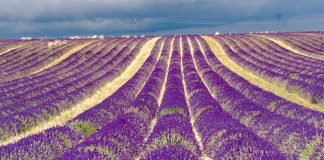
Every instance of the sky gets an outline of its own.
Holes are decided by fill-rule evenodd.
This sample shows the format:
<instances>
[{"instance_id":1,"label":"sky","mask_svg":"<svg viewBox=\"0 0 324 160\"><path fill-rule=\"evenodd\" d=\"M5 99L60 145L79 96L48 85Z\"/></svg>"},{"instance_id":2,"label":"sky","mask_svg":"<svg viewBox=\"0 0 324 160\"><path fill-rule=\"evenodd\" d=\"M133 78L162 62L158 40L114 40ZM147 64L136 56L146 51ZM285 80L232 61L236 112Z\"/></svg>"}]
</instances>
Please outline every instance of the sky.
<instances>
[{"instance_id":1,"label":"sky","mask_svg":"<svg viewBox=\"0 0 324 160\"><path fill-rule=\"evenodd\" d=\"M217 32L226 33L237 33L266 31L303 31L324 30L324 0L218 0L0 0L0 39L10 39L24 37L65 37L79 35L122 35L126 34L135 35L158 35L181 34L209 34Z\"/></svg>"}]
</instances>

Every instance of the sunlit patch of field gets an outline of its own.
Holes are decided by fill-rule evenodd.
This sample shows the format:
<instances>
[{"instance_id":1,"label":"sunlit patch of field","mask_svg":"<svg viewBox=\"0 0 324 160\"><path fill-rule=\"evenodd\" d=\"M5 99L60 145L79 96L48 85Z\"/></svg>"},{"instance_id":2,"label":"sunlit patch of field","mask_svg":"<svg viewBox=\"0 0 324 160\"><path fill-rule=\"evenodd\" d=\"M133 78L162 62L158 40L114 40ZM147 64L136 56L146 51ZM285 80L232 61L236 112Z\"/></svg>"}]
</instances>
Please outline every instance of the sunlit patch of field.
<instances>
[{"instance_id":1,"label":"sunlit patch of field","mask_svg":"<svg viewBox=\"0 0 324 160\"><path fill-rule=\"evenodd\" d=\"M201 160L223 159L321 159L323 154L324 105L321 84L316 84L324 81L322 61L303 51L316 50L321 54L319 35L308 39L303 37L289 37L297 42L295 47L272 36L263 34L200 35L153 37L112 37L94 40L73 40L66 44L50 44L48 48L45 44L46 40L29 43L20 43L0 52L8 61L3 60L1 67L7 70L16 69L10 72L0 72L0 108L0 152L0 159L32 159L36 157L52 159L81 159L197 159ZM17 75L7 73L24 70L24 63L29 65L25 72ZM304 43L308 45L305 50L298 50L298 45ZM288 36L297 36L296 32ZM9 52L15 49L20 52ZM287 36L282 38L288 41Z\"/></svg>"},{"instance_id":2,"label":"sunlit patch of field","mask_svg":"<svg viewBox=\"0 0 324 160\"><path fill-rule=\"evenodd\" d=\"M114 81L109 82L103 86L92 95L80 102L70 109L64 111L57 116L50 120L40 124L25 132L16 136L7 138L5 141L0 142L0 146L9 144L17 142L21 139L29 136L43 131L49 128L62 125L69 120L72 119L83 112L98 104L111 95L130 79L135 74L145 61L148 57L152 48L155 43L159 38L159 37L152 39L143 46L139 54L135 59L120 76L113 80ZM79 48L80 49L87 45L92 42L90 42L82 45L84 46ZM70 52L73 53L75 52Z\"/></svg>"},{"instance_id":3,"label":"sunlit patch of field","mask_svg":"<svg viewBox=\"0 0 324 160\"><path fill-rule=\"evenodd\" d=\"M298 50L300 49L295 48L292 46L286 43L285 41L278 38L274 38L269 36L262 35L261 37L268 39L276 43L282 47L295 53L308 57L321 60L324 61L324 56L322 55L323 56L319 55L317 56L313 55L310 55L303 53L303 51Z\"/></svg>"},{"instance_id":4,"label":"sunlit patch of field","mask_svg":"<svg viewBox=\"0 0 324 160\"><path fill-rule=\"evenodd\" d=\"M94 41L88 41L90 42L86 42L82 44L80 44L76 46L69 51L64 54L64 55L57 59L53 61L47 65L40 69L32 73L33 74L40 72L49 68L55 65L56 65L76 52L89 45L92 43L94 43Z\"/></svg>"},{"instance_id":5,"label":"sunlit patch of field","mask_svg":"<svg viewBox=\"0 0 324 160\"><path fill-rule=\"evenodd\" d=\"M203 37L207 42L210 46L215 55L225 66L251 83L263 89L263 90L271 92L279 96L292 102L296 103L314 110L318 110L319 111L324 112L324 104L314 104L309 101L304 99L298 95L294 93L291 93L286 90L285 89L263 79L259 77L244 69L238 65L232 60L228 57L224 51L216 41L211 38L207 36L203 36Z\"/></svg>"}]
</instances>

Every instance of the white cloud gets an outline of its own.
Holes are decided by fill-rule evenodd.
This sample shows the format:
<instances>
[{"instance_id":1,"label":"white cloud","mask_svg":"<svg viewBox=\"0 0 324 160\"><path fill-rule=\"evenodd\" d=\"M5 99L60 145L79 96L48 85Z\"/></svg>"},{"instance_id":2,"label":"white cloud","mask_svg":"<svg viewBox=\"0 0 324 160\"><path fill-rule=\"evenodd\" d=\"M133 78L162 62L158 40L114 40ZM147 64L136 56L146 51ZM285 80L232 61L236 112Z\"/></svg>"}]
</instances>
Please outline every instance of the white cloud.
<instances>
[{"instance_id":1,"label":"white cloud","mask_svg":"<svg viewBox=\"0 0 324 160\"><path fill-rule=\"evenodd\" d=\"M284 1L278 0L27 0L0 0L1 11L0 12L0 19L17 21L18 20L31 20L39 18L48 20L53 19L58 19L66 17L70 19L82 19L91 17L102 18L112 17L119 15L131 17L135 15L145 17L158 16L187 16L188 13L192 13L192 16L195 17L195 13L205 13L208 17L212 16L217 17L222 16L231 17L229 16L237 17L266 16L270 16L277 12L284 12L288 17L292 14L301 14L304 12L323 12L322 7L324 5L324 1L320 0L299 0L301 1L289 0Z\"/></svg>"},{"instance_id":2,"label":"white cloud","mask_svg":"<svg viewBox=\"0 0 324 160\"><path fill-rule=\"evenodd\" d=\"M290 0L283 1L281 0L0 0L0 37L5 37L9 35L28 34L46 32L43 34L67 31L70 29L74 29L80 32L98 32L102 31L117 32L126 32L134 30L134 18L139 19L137 28L142 30L149 29L143 32L155 32L163 30L191 28L198 25L189 23L181 23L193 21L194 22L201 21L215 24L214 26L228 25L245 21L270 20L280 20L285 21L297 16L302 16L317 13L324 13L322 7L324 4L324 0L298 0L300 1ZM199 28L205 27L201 23Z\"/></svg>"}]
</instances>

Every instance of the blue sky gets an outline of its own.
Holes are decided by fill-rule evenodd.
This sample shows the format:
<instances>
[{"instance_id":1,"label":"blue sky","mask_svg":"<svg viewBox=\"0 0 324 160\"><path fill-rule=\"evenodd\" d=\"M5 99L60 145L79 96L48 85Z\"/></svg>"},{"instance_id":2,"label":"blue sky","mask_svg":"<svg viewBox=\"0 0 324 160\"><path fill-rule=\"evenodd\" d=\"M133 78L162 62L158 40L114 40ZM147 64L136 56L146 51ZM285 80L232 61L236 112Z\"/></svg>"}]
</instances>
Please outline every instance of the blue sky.
<instances>
[{"instance_id":1,"label":"blue sky","mask_svg":"<svg viewBox=\"0 0 324 160\"><path fill-rule=\"evenodd\" d=\"M254 32L267 30L272 31L293 31L324 30L324 0L259 0L0 0L0 38L18 38L23 36L40 37L60 37L76 35L87 35L98 34L111 35L134 34L156 35L175 34L196 34L221 32L226 33Z\"/></svg>"}]
</instances>

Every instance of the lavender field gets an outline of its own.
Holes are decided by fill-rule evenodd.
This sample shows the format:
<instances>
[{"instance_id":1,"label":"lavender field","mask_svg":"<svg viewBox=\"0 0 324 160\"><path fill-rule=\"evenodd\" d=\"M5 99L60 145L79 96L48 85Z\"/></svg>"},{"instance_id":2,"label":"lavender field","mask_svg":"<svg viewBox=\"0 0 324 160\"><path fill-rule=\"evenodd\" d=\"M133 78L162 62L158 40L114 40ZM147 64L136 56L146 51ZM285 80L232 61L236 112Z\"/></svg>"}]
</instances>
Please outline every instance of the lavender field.
<instances>
[{"instance_id":1,"label":"lavender field","mask_svg":"<svg viewBox=\"0 0 324 160\"><path fill-rule=\"evenodd\" d=\"M291 159L324 159L324 34L319 32L290 32L292 33L193 35L152 37L111 37L92 39L62 39L4 40L0 41L0 160L32 159L100 159L129 160L148 159L153 160L186 159L190 160L201 159L274 159L278 160Z\"/></svg>"}]
</instances>

